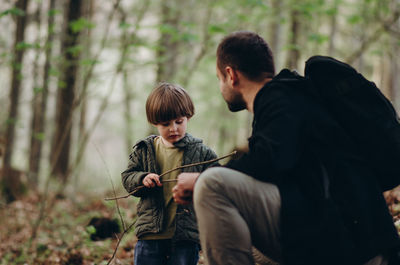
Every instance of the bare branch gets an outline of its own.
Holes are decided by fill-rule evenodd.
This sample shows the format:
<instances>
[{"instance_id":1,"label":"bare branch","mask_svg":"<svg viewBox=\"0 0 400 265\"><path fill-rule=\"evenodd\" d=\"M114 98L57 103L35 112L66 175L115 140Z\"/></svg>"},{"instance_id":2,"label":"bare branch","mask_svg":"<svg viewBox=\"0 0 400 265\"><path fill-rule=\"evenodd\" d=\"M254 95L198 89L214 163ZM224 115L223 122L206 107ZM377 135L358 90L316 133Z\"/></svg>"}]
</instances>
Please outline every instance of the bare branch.
<instances>
[{"instance_id":1,"label":"bare branch","mask_svg":"<svg viewBox=\"0 0 400 265\"><path fill-rule=\"evenodd\" d=\"M397 11L393 13L393 17L392 18L382 22L382 25L371 34L366 40L362 42L361 47L347 57L345 60L347 63L351 64L357 59L374 43L378 40L384 32L388 32L391 27L397 22L400 16L400 11Z\"/></svg>"},{"instance_id":2,"label":"bare branch","mask_svg":"<svg viewBox=\"0 0 400 265\"><path fill-rule=\"evenodd\" d=\"M123 236L132 228L136 221L135 219L135 221L131 223L127 229L125 229L121 235L121 237L116 236L118 241L117 240L117 244L115 248L112 256L108 262L107 265L109 265L115 257L117 251L121 241L122 241Z\"/></svg>"},{"instance_id":3,"label":"bare branch","mask_svg":"<svg viewBox=\"0 0 400 265\"><path fill-rule=\"evenodd\" d=\"M115 189L110 172L108 168L103 155L100 151L97 145L95 143L95 147L102 161L106 168L107 172L108 175L112 186L114 196L116 196L116 192ZM122 216L118 202L118 200L116 200L117 211L119 215L123 229L125 230L126 229L124 220Z\"/></svg>"},{"instance_id":4,"label":"bare branch","mask_svg":"<svg viewBox=\"0 0 400 265\"><path fill-rule=\"evenodd\" d=\"M203 37L203 38L199 52L198 52L183 78L182 83L183 86L186 87L188 83L199 63L206 53L208 49L209 42L211 37L208 29L209 23L211 19L212 15L212 6L213 2L208 1L208 5L205 18L202 25Z\"/></svg>"},{"instance_id":5,"label":"bare branch","mask_svg":"<svg viewBox=\"0 0 400 265\"><path fill-rule=\"evenodd\" d=\"M191 164L189 164L177 167L160 174L160 178L161 177L174 171L177 170L184 168L200 165L212 163L234 155L238 152L236 151L234 151L229 154L221 157L216 158L211 160L199 162ZM134 193L139 190L145 187L146 186L142 185L137 187L132 191L130 192L126 195L118 197L112 198L105 198L106 201L111 200L116 200L124 198L127 198ZM173 180L166 181L168 180L161 181L162 183L165 182L169 182L176 181L176 179L173 179Z\"/></svg>"}]
</instances>

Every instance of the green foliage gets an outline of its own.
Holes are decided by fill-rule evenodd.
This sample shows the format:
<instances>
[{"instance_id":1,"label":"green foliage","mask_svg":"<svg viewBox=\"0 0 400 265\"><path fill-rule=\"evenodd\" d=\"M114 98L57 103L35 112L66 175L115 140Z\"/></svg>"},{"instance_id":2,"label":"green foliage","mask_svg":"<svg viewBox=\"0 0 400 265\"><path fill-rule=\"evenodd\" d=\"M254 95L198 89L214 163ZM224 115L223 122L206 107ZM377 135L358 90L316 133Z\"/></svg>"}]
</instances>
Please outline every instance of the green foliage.
<instances>
[{"instance_id":1,"label":"green foliage","mask_svg":"<svg viewBox=\"0 0 400 265\"><path fill-rule=\"evenodd\" d=\"M89 66L94 65L100 63L100 61L98 60L96 60L88 58L86 59L84 59L80 60L80 65L85 66Z\"/></svg>"},{"instance_id":2,"label":"green foliage","mask_svg":"<svg viewBox=\"0 0 400 265\"><path fill-rule=\"evenodd\" d=\"M265 1L259 0L245 0L245 1L248 5L259 6L265 6L267 5L263 2Z\"/></svg>"},{"instance_id":3,"label":"green foliage","mask_svg":"<svg viewBox=\"0 0 400 265\"><path fill-rule=\"evenodd\" d=\"M54 16L61 13L61 11L57 9L52 9L48 11L48 16Z\"/></svg>"},{"instance_id":4,"label":"green foliage","mask_svg":"<svg viewBox=\"0 0 400 265\"><path fill-rule=\"evenodd\" d=\"M171 36L172 40L175 41L179 40L179 33L177 28L171 25L167 24L163 24L158 26L160 33Z\"/></svg>"},{"instance_id":5,"label":"green foliage","mask_svg":"<svg viewBox=\"0 0 400 265\"><path fill-rule=\"evenodd\" d=\"M6 121L6 123L7 125L16 124L18 120L15 118L8 118Z\"/></svg>"},{"instance_id":6,"label":"green foliage","mask_svg":"<svg viewBox=\"0 0 400 265\"><path fill-rule=\"evenodd\" d=\"M58 87L62 88L66 88L67 86L66 82L62 81L63 80L59 80L58 83Z\"/></svg>"},{"instance_id":7,"label":"green foliage","mask_svg":"<svg viewBox=\"0 0 400 265\"><path fill-rule=\"evenodd\" d=\"M288 44L284 46L284 50L301 50L301 46L294 44Z\"/></svg>"},{"instance_id":8,"label":"green foliage","mask_svg":"<svg viewBox=\"0 0 400 265\"><path fill-rule=\"evenodd\" d=\"M15 70L20 71L22 68L22 64L21 63L17 63L13 62L12 66Z\"/></svg>"},{"instance_id":9,"label":"green foliage","mask_svg":"<svg viewBox=\"0 0 400 265\"><path fill-rule=\"evenodd\" d=\"M76 46L69 47L66 51L66 52L74 57L77 57L83 49L83 46L81 45L74 45Z\"/></svg>"},{"instance_id":10,"label":"green foliage","mask_svg":"<svg viewBox=\"0 0 400 265\"><path fill-rule=\"evenodd\" d=\"M97 233L96 232L96 228L94 226L90 225L91 226L87 226L86 229L87 233L90 235Z\"/></svg>"},{"instance_id":11,"label":"green foliage","mask_svg":"<svg viewBox=\"0 0 400 265\"><path fill-rule=\"evenodd\" d=\"M51 24L49 27L49 31L48 34L53 34L55 31L55 27L56 25L55 24ZM48 45L50 45L49 43Z\"/></svg>"},{"instance_id":12,"label":"green foliage","mask_svg":"<svg viewBox=\"0 0 400 265\"><path fill-rule=\"evenodd\" d=\"M35 133L34 136L34 138L40 141L43 141L45 139L45 135L44 132L38 132L40 133Z\"/></svg>"},{"instance_id":13,"label":"green foliage","mask_svg":"<svg viewBox=\"0 0 400 265\"><path fill-rule=\"evenodd\" d=\"M25 14L26 13L22 10L18 8L14 7L12 8L11 8L1 12L0 15L0 17L2 17L6 15L7 15L24 16Z\"/></svg>"},{"instance_id":14,"label":"green foliage","mask_svg":"<svg viewBox=\"0 0 400 265\"><path fill-rule=\"evenodd\" d=\"M9 53L6 51L5 51L0 54L0 58L5 58L9 56Z\"/></svg>"},{"instance_id":15,"label":"green foliage","mask_svg":"<svg viewBox=\"0 0 400 265\"><path fill-rule=\"evenodd\" d=\"M361 23L363 18L362 17L362 16L358 14L354 14L352 15L347 18L347 22L350 24L352 24L352 25Z\"/></svg>"},{"instance_id":16,"label":"green foliage","mask_svg":"<svg viewBox=\"0 0 400 265\"><path fill-rule=\"evenodd\" d=\"M336 15L338 14L338 10L337 7L332 7L327 9L326 8L325 12L327 15L332 16Z\"/></svg>"},{"instance_id":17,"label":"green foliage","mask_svg":"<svg viewBox=\"0 0 400 265\"><path fill-rule=\"evenodd\" d=\"M37 254L40 256L44 255L47 250L48 252L48 248L47 245L43 244L41 244L39 243L36 248Z\"/></svg>"},{"instance_id":18,"label":"green foliage","mask_svg":"<svg viewBox=\"0 0 400 265\"><path fill-rule=\"evenodd\" d=\"M225 35L226 31L223 27L222 27L218 25L214 24L210 24L208 27L209 34L210 33L214 34L217 33L224 33Z\"/></svg>"},{"instance_id":19,"label":"green foliage","mask_svg":"<svg viewBox=\"0 0 400 265\"><path fill-rule=\"evenodd\" d=\"M54 76L56 77L60 75L60 73L58 69L58 68L51 67L49 70L49 74L50 76Z\"/></svg>"},{"instance_id":20,"label":"green foliage","mask_svg":"<svg viewBox=\"0 0 400 265\"><path fill-rule=\"evenodd\" d=\"M20 42L16 45L16 49L19 50L35 49L40 48L40 44L38 43L30 43L24 42Z\"/></svg>"},{"instance_id":21,"label":"green foliage","mask_svg":"<svg viewBox=\"0 0 400 265\"><path fill-rule=\"evenodd\" d=\"M185 42L198 41L199 39L198 35L190 33L191 32L185 32L180 35L180 39Z\"/></svg>"},{"instance_id":22,"label":"green foliage","mask_svg":"<svg viewBox=\"0 0 400 265\"><path fill-rule=\"evenodd\" d=\"M34 87L33 90L34 94L38 94L43 92L43 87Z\"/></svg>"},{"instance_id":23,"label":"green foliage","mask_svg":"<svg viewBox=\"0 0 400 265\"><path fill-rule=\"evenodd\" d=\"M375 49L371 51L370 54L376 56L380 57L384 55L384 53L382 49Z\"/></svg>"},{"instance_id":24,"label":"green foliage","mask_svg":"<svg viewBox=\"0 0 400 265\"><path fill-rule=\"evenodd\" d=\"M80 19L73 21L68 25L73 33L78 33L82 31L83 30L87 29L91 29L95 27L95 24L91 22L84 18L80 18Z\"/></svg>"},{"instance_id":25,"label":"green foliage","mask_svg":"<svg viewBox=\"0 0 400 265\"><path fill-rule=\"evenodd\" d=\"M308 35L308 40L314 42L318 44L322 44L328 41L329 40L329 36L322 34L315 33Z\"/></svg>"},{"instance_id":26,"label":"green foliage","mask_svg":"<svg viewBox=\"0 0 400 265\"><path fill-rule=\"evenodd\" d=\"M119 24L119 28L123 29L124 30L125 30L131 27L132 25L129 23L123 22Z\"/></svg>"}]
</instances>

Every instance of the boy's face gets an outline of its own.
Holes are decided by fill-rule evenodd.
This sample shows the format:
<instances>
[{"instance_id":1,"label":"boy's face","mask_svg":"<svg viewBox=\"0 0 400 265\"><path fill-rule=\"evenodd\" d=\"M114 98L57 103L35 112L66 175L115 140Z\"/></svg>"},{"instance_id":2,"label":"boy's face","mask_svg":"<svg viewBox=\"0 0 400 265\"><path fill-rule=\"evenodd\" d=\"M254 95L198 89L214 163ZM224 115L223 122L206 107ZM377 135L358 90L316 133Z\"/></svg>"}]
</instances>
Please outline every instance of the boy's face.
<instances>
[{"instance_id":1,"label":"boy's face","mask_svg":"<svg viewBox=\"0 0 400 265\"><path fill-rule=\"evenodd\" d=\"M155 125L159 133L162 138L164 144L168 146L173 146L174 143L178 141L184 137L186 132L188 119L186 118L188 117L179 117L179 118L158 124Z\"/></svg>"}]
</instances>

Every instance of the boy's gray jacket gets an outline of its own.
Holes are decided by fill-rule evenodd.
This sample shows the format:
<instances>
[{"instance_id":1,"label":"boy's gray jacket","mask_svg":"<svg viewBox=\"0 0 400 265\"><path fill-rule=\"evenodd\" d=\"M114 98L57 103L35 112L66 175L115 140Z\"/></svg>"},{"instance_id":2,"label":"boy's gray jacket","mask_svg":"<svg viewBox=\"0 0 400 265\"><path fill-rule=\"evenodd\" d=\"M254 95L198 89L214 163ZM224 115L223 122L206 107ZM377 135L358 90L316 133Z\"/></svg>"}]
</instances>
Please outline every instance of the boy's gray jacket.
<instances>
[{"instance_id":1,"label":"boy's gray jacket","mask_svg":"<svg viewBox=\"0 0 400 265\"><path fill-rule=\"evenodd\" d=\"M163 191L162 187L150 188L144 187L135 192L132 196L141 197L137 207L137 218L135 226L135 233L139 239L143 235L149 233L159 233L164 227L165 223L164 202ZM126 190L130 193L137 187L143 185L142 181L145 176L150 173L162 174L156 162L155 153L153 142L156 136L152 135L138 142L133 148L133 152L130 154L128 168L122 174L122 183ZM183 149L183 159L182 165L185 165L210 160L216 158L216 154L212 150L202 143L202 140L195 138L188 133L180 141L174 144L177 147ZM176 228L174 240L190 240L199 242L197 225L194 210L192 205L184 206L178 205L176 217ZM218 162L207 164L194 166L182 169L182 172L201 172L211 165L218 165Z\"/></svg>"}]
</instances>

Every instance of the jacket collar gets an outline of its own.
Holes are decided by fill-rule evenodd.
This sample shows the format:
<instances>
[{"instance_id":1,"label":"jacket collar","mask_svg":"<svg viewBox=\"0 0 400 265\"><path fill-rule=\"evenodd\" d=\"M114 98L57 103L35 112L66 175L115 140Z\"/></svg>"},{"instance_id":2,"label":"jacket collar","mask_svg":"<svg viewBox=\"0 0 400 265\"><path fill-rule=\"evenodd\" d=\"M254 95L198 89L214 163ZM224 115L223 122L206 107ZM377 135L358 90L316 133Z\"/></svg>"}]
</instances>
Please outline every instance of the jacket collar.
<instances>
[{"instance_id":1,"label":"jacket collar","mask_svg":"<svg viewBox=\"0 0 400 265\"><path fill-rule=\"evenodd\" d=\"M178 142L174 143L174 146L180 148L184 148L192 144L201 143L202 143L202 140L194 137L190 134L188 133L186 133L184 137L180 140ZM147 137L136 142L135 146L137 146L141 144L146 144L144 145L150 146L153 144L154 140L157 136L158 135L151 135Z\"/></svg>"}]
</instances>

